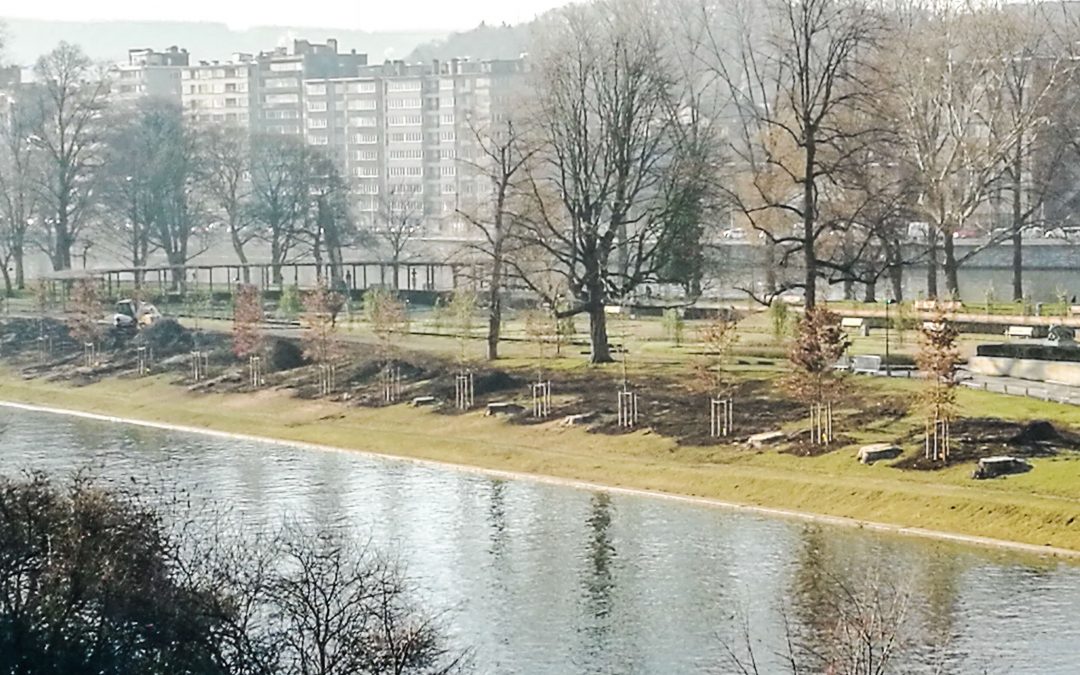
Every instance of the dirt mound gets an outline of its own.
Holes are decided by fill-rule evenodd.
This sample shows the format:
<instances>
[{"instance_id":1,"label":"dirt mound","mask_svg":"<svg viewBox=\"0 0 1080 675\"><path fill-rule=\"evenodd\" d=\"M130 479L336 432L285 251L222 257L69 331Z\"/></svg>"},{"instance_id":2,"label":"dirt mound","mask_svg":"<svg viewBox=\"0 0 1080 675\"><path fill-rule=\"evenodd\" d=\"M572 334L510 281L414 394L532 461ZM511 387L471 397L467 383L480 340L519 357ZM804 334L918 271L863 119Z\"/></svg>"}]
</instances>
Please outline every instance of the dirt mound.
<instances>
[{"instance_id":1,"label":"dirt mound","mask_svg":"<svg viewBox=\"0 0 1080 675\"><path fill-rule=\"evenodd\" d=\"M1014 436L1007 441L1011 445L1029 445L1033 443L1048 442L1060 442L1064 440L1062 436L1050 422L1042 420L1038 420L1027 424Z\"/></svg>"},{"instance_id":2,"label":"dirt mound","mask_svg":"<svg viewBox=\"0 0 1080 675\"><path fill-rule=\"evenodd\" d=\"M192 350L194 343L191 332L174 319L164 318L141 330L135 341L137 345L150 347L157 356L164 357Z\"/></svg>"},{"instance_id":3,"label":"dirt mound","mask_svg":"<svg viewBox=\"0 0 1080 675\"><path fill-rule=\"evenodd\" d=\"M1036 421L1025 424L993 418L970 418L957 420L952 424L951 435L952 440L949 465L978 461L983 458L1002 455L1025 457L1042 457L1053 456L1063 451L1080 451L1080 435L1057 429L1047 421ZM900 468L919 470L936 470L944 467L941 463L926 460L923 453L919 453L903 458L892 465ZM921 447L924 441L922 434L916 433L904 440L904 445Z\"/></svg>"}]
</instances>

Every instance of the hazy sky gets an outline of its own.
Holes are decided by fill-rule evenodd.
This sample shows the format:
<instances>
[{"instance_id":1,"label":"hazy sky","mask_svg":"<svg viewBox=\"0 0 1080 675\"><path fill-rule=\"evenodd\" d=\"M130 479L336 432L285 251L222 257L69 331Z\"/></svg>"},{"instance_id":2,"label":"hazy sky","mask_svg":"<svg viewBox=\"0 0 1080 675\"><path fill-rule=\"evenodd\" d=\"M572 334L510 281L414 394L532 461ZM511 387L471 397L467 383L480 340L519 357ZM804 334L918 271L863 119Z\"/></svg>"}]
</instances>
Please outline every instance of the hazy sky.
<instances>
[{"instance_id":1,"label":"hazy sky","mask_svg":"<svg viewBox=\"0 0 1080 675\"><path fill-rule=\"evenodd\" d=\"M223 22L240 29L256 25L275 25L337 27L363 30L458 29L471 28L482 21L515 23L530 19L539 12L564 4L567 0L317 0L307 2L294 0L181 0L177 2L137 0L0 0L0 16L63 20L163 20ZM249 7L259 7L256 17Z\"/></svg>"}]
</instances>

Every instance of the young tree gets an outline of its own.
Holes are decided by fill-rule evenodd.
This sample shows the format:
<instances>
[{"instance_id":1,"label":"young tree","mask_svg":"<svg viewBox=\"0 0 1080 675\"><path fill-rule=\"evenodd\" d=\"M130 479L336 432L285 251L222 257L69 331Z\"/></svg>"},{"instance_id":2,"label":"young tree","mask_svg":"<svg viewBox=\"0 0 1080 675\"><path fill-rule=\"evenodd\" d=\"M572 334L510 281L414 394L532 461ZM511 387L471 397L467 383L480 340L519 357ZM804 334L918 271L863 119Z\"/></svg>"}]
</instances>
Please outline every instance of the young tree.
<instances>
[{"instance_id":1,"label":"young tree","mask_svg":"<svg viewBox=\"0 0 1080 675\"><path fill-rule=\"evenodd\" d=\"M389 363L396 348L396 344L408 331L409 324L407 308L394 292L384 289L375 288L368 291L364 297L364 308L366 317L370 324L379 344L379 353L382 359Z\"/></svg>"},{"instance_id":2,"label":"young tree","mask_svg":"<svg viewBox=\"0 0 1080 675\"><path fill-rule=\"evenodd\" d=\"M261 353L263 346L263 337L261 328L264 318L261 293L256 286L249 284L242 284L237 286L234 295L234 314L232 335L233 339L233 351L236 356L241 359Z\"/></svg>"},{"instance_id":3,"label":"young tree","mask_svg":"<svg viewBox=\"0 0 1080 675\"><path fill-rule=\"evenodd\" d=\"M103 125L108 83L78 46L62 42L49 53L39 58L34 68L36 82L28 94L28 106L33 112L29 141L41 150L42 166L40 191L47 246L54 270L67 270L72 268L72 249L86 220L85 216L93 198L93 187Z\"/></svg>"},{"instance_id":4,"label":"young tree","mask_svg":"<svg viewBox=\"0 0 1080 675\"><path fill-rule=\"evenodd\" d=\"M823 306L816 306L806 310L799 323L798 332L789 357L793 369L785 380L786 387L799 399L811 406L811 442L828 444L831 434L831 403L838 390L839 380L834 366L846 352L850 343L840 324L840 317Z\"/></svg>"},{"instance_id":5,"label":"young tree","mask_svg":"<svg viewBox=\"0 0 1080 675\"><path fill-rule=\"evenodd\" d=\"M938 306L933 320L923 324L919 334L919 350L916 356L916 363L924 377L926 385L920 399L927 412L925 456L927 460L948 462L950 441L950 426L956 414L956 369L960 360L956 341L959 333L942 308Z\"/></svg>"},{"instance_id":6,"label":"young tree","mask_svg":"<svg viewBox=\"0 0 1080 675\"><path fill-rule=\"evenodd\" d=\"M701 328L700 337L703 348L701 356L695 363L695 369L702 385L713 398L729 398L733 382L725 368L731 365L734 348L739 338L737 331L738 324L736 318L721 311Z\"/></svg>"},{"instance_id":7,"label":"young tree","mask_svg":"<svg viewBox=\"0 0 1080 675\"><path fill-rule=\"evenodd\" d=\"M69 333L80 344L99 342L101 335L101 322L104 316L103 306L97 281L90 279L80 279L72 286L71 299L72 310L68 322Z\"/></svg>"},{"instance_id":8,"label":"young tree","mask_svg":"<svg viewBox=\"0 0 1080 675\"><path fill-rule=\"evenodd\" d=\"M756 14L751 3L737 3L734 17L712 3L701 3L701 13L712 48L705 64L728 86L731 112L737 120L728 150L735 159L734 175L726 191L736 210L757 230L783 251L783 263L794 252L801 254L804 280L789 286L803 288L807 309L815 306L820 269L819 242L831 223L821 218L822 202L840 174L848 170L851 154L873 140L876 130L865 113L873 104L876 91L869 69L882 36L883 20L873 4L859 0L805 0L798 2L771 0L763 5L763 15ZM728 41L720 31L734 21L736 26L734 39Z\"/></svg>"},{"instance_id":9,"label":"young tree","mask_svg":"<svg viewBox=\"0 0 1080 675\"><path fill-rule=\"evenodd\" d=\"M467 361L467 347L472 336L474 315L477 304L477 296L475 292L466 288L456 288L453 293L448 306L449 314L452 318L459 343L459 360L463 363Z\"/></svg>"},{"instance_id":10,"label":"young tree","mask_svg":"<svg viewBox=\"0 0 1080 675\"><path fill-rule=\"evenodd\" d=\"M590 323L591 363L611 362L605 308L612 301L626 299L642 284L660 279L666 262L661 252L680 235L680 228L696 226L693 215L701 212L701 177L713 170L697 134L702 121L693 106L686 103L654 18L653 0L605 0L587 5L574 5L549 14L540 26L535 72L537 155L529 168L530 216L522 236L528 245L544 251L551 262L540 273L555 271L564 277L573 303L560 315L588 314ZM531 270L519 270L528 284ZM556 298L544 298L551 307L557 304Z\"/></svg>"},{"instance_id":11,"label":"young tree","mask_svg":"<svg viewBox=\"0 0 1080 675\"><path fill-rule=\"evenodd\" d=\"M481 125L470 118L469 129L480 155L477 159L460 161L474 175L490 180L491 192L478 208L459 206L458 211L481 235L480 241L469 245L470 249L480 253L488 265L488 300L487 359L497 360L502 320L503 296L506 282L506 260L514 254L513 250L519 237L520 216L513 211L512 202L525 188L524 179L527 165L535 154L535 150L529 146L526 136L511 119L502 123Z\"/></svg>"},{"instance_id":12,"label":"young tree","mask_svg":"<svg viewBox=\"0 0 1080 675\"><path fill-rule=\"evenodd\" d=\"M329 289L325 282L320 281L315 288L304 296L305 352L305 357L321 365L330 364L341 356L341 348L336 325L336 316L344 302L343 296Z\"/></svg>"}]
</instances>

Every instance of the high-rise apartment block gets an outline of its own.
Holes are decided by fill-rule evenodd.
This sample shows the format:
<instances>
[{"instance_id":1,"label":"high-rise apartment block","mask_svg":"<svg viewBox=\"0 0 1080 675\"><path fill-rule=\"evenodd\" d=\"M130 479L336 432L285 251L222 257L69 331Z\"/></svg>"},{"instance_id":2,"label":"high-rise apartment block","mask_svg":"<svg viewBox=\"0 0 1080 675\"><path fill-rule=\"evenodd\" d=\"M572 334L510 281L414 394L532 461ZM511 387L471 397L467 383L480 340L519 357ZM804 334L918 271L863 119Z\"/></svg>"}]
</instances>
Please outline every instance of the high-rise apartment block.
<instances>
[{"instance_id":1,"label":"high-rise apartment block","mask_svg":"<svg viewBox=\"0 0 1080 675\"><path fill-rule=\"evenodd\" d=\"M321 44L296 39L289 47L252 54L235 54L230 61L189 64L183 51L184 64L169 61L151 50L131 50L128 66L116 68L122 82L130 70L141 74L125 78L142 84L141 88L117 91L121 96L164 95L178 99L190 124L231 124L254 135L287 135L301 138L335 158L351 185L358 219L376 225L388 209L417 220L428 232L454 234L464 229L459 211L477 208L490 193L490 178L486 176L476 135L489 133L509 114L509 107L523 85L526 60L471 61L464 59L418 64L394 61L368 66L366 53L341 52L333 39ZM177 91L147 84L157 77L156 69L170 69L176 73Z\"/></svg>"},{"instance_id":2,"label":"high-rise apartment block","mask_svg":"<svg viewBox=\"0 0 1080 675\"><path fill-rule=\"evenodd\" d=\"M179 104L181 100L181 71L189 62L189 56L187 51L174 46L161 53L148 48L132 49L128 50L128 63L115 65L112 69L111 95L114 101L131 102L148 97L167 99Z\"/></svg>"}]
</instances>

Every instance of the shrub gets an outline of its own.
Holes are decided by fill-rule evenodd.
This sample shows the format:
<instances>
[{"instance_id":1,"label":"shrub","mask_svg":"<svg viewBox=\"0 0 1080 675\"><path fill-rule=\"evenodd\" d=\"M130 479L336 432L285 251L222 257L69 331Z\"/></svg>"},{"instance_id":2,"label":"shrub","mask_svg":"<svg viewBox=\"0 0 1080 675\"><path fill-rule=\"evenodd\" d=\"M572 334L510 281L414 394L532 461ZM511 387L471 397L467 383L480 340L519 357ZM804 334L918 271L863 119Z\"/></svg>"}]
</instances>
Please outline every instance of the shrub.
<instances>
[{"instance_id":1,"label":"shrub","mask_svg":"<svg viewBox=\"0 0 1080 675\"><path fill-rule=\"evenodd\" d=\"M302 308L302 304L300 292L298 286L294 284L284 287L280 296L278 309L282 318L290 319L294 319L298 317Z\"/></svg>"},{"instance_id":2,"label":"shrub","mask_svg":"<svg viewBox=\"0 0 1080 675\"><path fill-rule=\"evenodd\" d=\"M293 342L282 339L275 339L272 344L270 349L269 358L270 367L276 372L287 371L307 365L309 362L304 356L302 348Z\"/></svg>"}]
</instances>

